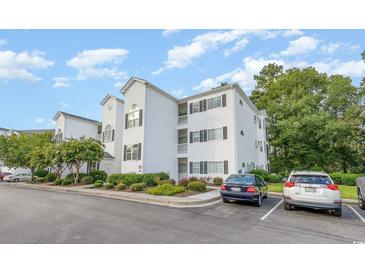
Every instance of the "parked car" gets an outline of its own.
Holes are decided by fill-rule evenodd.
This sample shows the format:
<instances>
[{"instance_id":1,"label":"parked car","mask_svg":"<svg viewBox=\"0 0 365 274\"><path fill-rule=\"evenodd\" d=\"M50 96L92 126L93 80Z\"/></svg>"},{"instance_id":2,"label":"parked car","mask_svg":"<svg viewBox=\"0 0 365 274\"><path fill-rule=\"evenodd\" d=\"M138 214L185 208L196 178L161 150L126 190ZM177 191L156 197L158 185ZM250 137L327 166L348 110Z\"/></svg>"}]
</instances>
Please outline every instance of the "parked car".
<instances>
[{"instance_id":1,"label":"parked car","mask_svg":"<svg viewBox=\"0 0 365 274\"><path fill-rule=\"evenodd\" d=\"M3 181L5 176L11 175L13 173L7 172L1 172L0 170L0 181Z\"/></svg>"},{"instance_id":2,"label":"parked car","mask_svg":"<svg viewBox=\"0 0 365 274\"><path fill-rule=\"evenodd\" d=\"M297 171L292 171L285 183L283 188L284 206L285 210L290 210L294 207L304 207L316 209L325 209L330 211L334 215L340 217L342 216L342 201L340 192L337 185L333 183L333 182L329 175L323 172Z\"/></svg>"},{"instance_id":3,"label":"parked car","mask_svg":"<svg viewBox=\"0 0 365 274\"><path fill-rule=\"evenodd\" d=\"M365 210L365 177L358 177L356 180L357 191L358 199L358 204L360 208Z\"/></svg>"},{"instance_id":4,"label":"parked car","mask_svg":"<svg viewBox=\"0 0 365 274\"><path fill-rule=\"evenodd\" d=\"M4 181L11 182L29 181L31 180L31 174L29 173L18 173L14 175L13 174L5 176L4 179Z\"/></svg>"},{"instance_id":5,"label":"parked car","mask_svg":"<svg viewBox=\"0 0 365 274\"><path fill-rule=\"evenodd\" d=\"M221 186L220 195L221 193L222 200L225 204L231 200L245 201L254 203L258 206L261 206L263 198L267 198L268 188L267 184L259 175L249 174L241 174L237 175L230 175Z\"/></svg>"}]
</instances>

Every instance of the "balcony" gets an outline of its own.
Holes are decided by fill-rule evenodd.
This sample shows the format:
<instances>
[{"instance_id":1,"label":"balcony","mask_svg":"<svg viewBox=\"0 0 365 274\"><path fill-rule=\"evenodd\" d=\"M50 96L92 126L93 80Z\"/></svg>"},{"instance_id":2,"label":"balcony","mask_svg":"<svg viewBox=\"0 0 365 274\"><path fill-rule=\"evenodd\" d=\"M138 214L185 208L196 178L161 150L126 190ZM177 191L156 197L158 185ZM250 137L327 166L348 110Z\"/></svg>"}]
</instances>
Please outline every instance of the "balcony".
<instances>
[{"instance_id":1,"label":"balcony","mask_svg":"<svg viewBox=\"0 0 365 274\"><path fill-rule=\"evenodd\" d=\"M177 147L177 153L179 154L183 154L187 153L188 145L189 144L185 143L183 144L178 144Z\"/></svg>"},{"instance_id":2,"label":"balcony","mask_svg":"<svg viewBox=\"0 0 365 274\"><path fill-rule=\"evenodd\" d=\"M178 116L178 119L177 124L179 125L183 125L187 123L188 119L188 115L180 115L182 116Z\"/></svg>"}]
</instances>

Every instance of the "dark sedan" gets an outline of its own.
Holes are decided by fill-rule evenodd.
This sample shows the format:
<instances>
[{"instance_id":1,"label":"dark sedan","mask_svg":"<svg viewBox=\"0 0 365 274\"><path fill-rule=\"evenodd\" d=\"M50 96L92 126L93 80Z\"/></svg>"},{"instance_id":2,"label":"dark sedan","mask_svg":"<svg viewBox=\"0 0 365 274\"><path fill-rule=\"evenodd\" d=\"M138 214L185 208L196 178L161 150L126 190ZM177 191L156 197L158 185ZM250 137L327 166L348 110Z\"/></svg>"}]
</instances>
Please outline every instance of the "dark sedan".
<instances>
[{"instance_id":1,"label":"dark sedan","mask_svg":"<svg viewBox=\"0 0 365 274\"><path fill-rule=\"evenodd\" d=\"M229 176L221 186L221 190L220 191L223 202L226 203L230 200L245 201L254 203L258 206L261 206L263 198L267 198L268 188L266 183L260 176L252 174L243 174L241 175L233 175Z\"/></svg>"}]
</instances>

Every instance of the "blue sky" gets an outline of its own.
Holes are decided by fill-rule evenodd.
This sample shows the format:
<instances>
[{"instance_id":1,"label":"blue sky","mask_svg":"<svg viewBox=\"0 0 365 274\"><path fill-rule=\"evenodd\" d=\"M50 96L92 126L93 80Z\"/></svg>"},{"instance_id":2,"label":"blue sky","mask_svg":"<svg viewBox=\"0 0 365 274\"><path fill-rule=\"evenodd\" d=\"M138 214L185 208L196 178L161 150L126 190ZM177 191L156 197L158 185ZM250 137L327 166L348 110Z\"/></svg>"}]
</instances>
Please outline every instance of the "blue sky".
<instances>
[{"instance_id":1,"label":"blue sky","mask_svg":"<svg viewBox=\"0 0 365 274\"><path fill-rule=\"evenodd\" d=\"M131 76L137 76L145 79L177 97L183 97L207 90L223 82L238 82L249 95L254 86L253 75L258 73L265 64L272 62L282 64L284 68L314 66L320 71L330 74L340 73L351 77L356 86L365 74L365 65L360 59L360 54L365 48L365 30L167 30L0 30L0 127L21 129L40 128L53 128L52 118L56 112L60 110L99 120L101 116L100 102L107 93L121 97L120 88Z\"/></svg>"}]
</instances>

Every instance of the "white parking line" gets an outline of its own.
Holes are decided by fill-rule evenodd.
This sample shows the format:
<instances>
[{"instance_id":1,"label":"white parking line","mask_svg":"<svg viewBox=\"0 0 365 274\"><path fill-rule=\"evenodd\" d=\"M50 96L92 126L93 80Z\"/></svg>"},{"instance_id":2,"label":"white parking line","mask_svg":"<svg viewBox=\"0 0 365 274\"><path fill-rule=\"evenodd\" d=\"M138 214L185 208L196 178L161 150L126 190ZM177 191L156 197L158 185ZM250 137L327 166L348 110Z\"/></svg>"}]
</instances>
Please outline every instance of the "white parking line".
<instances>
[{"instance_id":1,"label":"white parking line","mask_svg":"<svg viewBox=\"0 0 365 274\"><path fill-rule=\"evenodd\" d=\"M262 217L261 216L260 220L263 221L277 208L283 201L283 199L281 199L273 208Z\"/></svg>"},{"instance_id":2,"label":"white parking line","mask_svg":"<svg viewBox=\"0 0 365 274\"><path fill-rule=\"evenodd\" d=\"M365 224L365 218L360 215L352 206L348 205L346 206L349 207L355 214L356 215L358 216L361 221Z\"/></svg>"}]
</instances>

